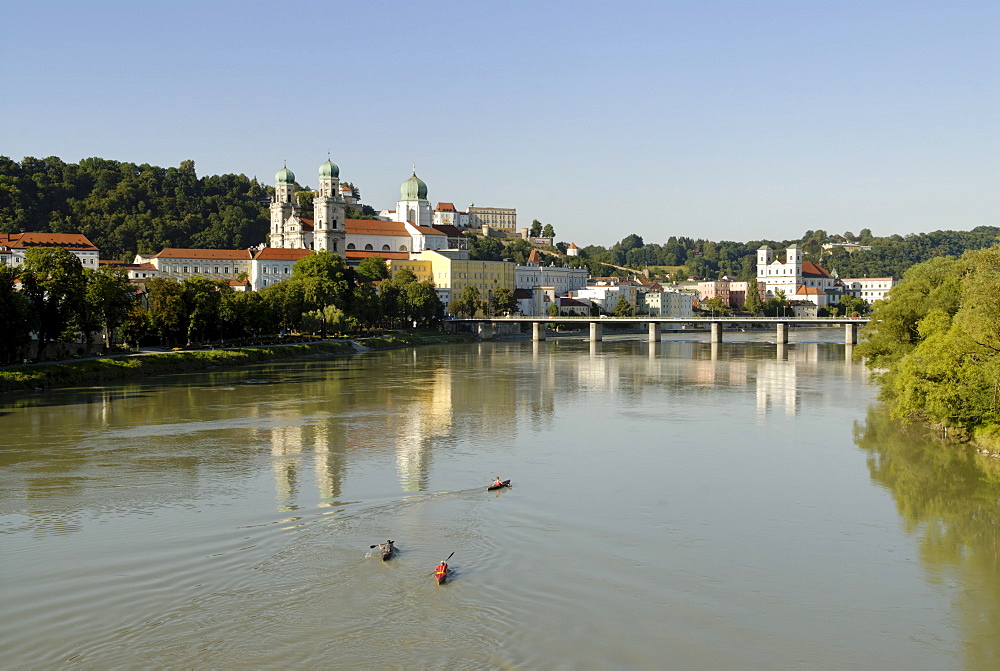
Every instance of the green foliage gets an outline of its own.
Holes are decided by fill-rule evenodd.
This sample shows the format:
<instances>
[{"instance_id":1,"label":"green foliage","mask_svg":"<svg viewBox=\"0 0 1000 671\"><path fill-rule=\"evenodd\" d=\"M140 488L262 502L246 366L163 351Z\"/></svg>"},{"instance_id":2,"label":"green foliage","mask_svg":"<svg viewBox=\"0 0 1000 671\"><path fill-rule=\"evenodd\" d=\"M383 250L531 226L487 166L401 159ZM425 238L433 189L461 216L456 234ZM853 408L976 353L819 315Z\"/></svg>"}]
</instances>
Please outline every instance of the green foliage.
<instances>
[{"instance_id":1,"label":"green foliage","mask_svg":"<svg viewBox=\"0 0 1000 671\"><path fill-rule=\"evenodd\" d=\"M462 291L458 299L452 302L451 310L453 314L470 318L475 317L476 313L483 307L483 303L479 289L473 286L466 286Z\"/></svg>"},{"instance_id":2,"label":"green foliage","mask_svg":"<svg viewBox=\"0 0 1000 671\"><path fill-rule=\"evenodd\" d=\"M513 291L506 287L500 287L493 293L493 309L495 314L512 314L517 311L517 301Z\"/></svg>"},{"instance_id":3,"label":"green foliage","mask_svg":"<svg viewBox=\"0 0 1000 671\"><path fill-rule=\"evenodd\" d=\"M86 280L81 263L75 255L62 248L33 248L26 251L24 264L19 272L25 296L35 317L36 332L38 336L38 359L43 358L46 344L61 338L71 337L73 331L87 326L86 311Z\"/></svg>"},{"instance_id":4,"label":"green foliage","mask_svg":"<svg viewBox=\"0 0 1000 671\"><path fill-rule=\"evenodd\" d=\"M363 258L356 268L355 271L360 278L370 282L380 281L390 277L390 271L385 261L379 255Z\"/></svg>"},{"instance_id":5,"label":"green foliage","mask_svg":"<svg viewBox=\"0 0 1000 671\"><path fill-rule=\"evenodd\" d=\"M624 296L620 296L615 306L613 313L615 317L631 317L635 315L635 306L628 300Z\"/></svg>"},{"instance_id":6,"label":"green foliage","mask_svg":"<svg viewBox=\"0 0 1000 671\"><path fill-rule=\"evenodd\" d=\"M721 297L716 296L706 301L701 303L701 310L710 312L715 316L727 316L731 309Z\"/></svg>"},{"instance_id":7,"label":"green foliage","mask_svg":"<svg viewBox=\"0 0 1000 671\"><path fill-rule=\"evenodd\" d=\"M502 242L497 238L481 236L470 236L470 257L475 260L498 261L502 260L505 255L505 248Z\"/></svg>"},{"instance_id":8,"label":"green foliage","mask_svg":"<svg viewBox=\"0 0 1000 671\"><path fill-rule=\"evenodd\" d=\"M532 237L541 237L543 227L542 223L538 219L533 219L531 224L529 234Z\"/></svg>"},{"instance_id":9,"label":"green foliage","mask_svg":"<svg viewBox=\"0 0 1000 671\"><path fill-rule=\"evenodd\" d=\"M542 237L549 238L554 238L555 234L554 227L550 224L546 224L542 231Z\"/></svg>"},{"instance_id":10,"label":"green foliage","mask_svg":"<svg viewBox=\"0 0 1000 671\"><path fill-rule=\"evenodd\" d=\"M15 268L4 265L0 265L0 323L0 364L12 363L24 357L28 346L31 332L34 326L35 316L24 292L16 290L14 282L18 274Z\"/></svg>"},{"instance_id":11,"label":"green foliage","mask_svg":"<svg viewBox=\"0 0 1000 671\"><path fill-rule=\"evenodd\" d=\"M960 259L942 258L914 266L891 293L891 300L876 302L864 340L856 350L878 374L884 396L891 402L894 416L902 418L918 418L966 437L978 428L1000 424L1000 310L997 306L997 297L1000 293L1000 246L988 249L968 252Z\"/></svg>"},{"instance_id":12,"label":"green foliage","mask_svg":"<svg viewBox=\"0 0 1000 671\"><path fill-rule=\"evenodd\" d=\"M548 306L547 312L548 317L559 317L559 309L557 303L553 303Z\"/></svg>"},{"instance_id":13,"label":"green foliage","mask_svg":"<svg viewBox=\"0 0 1000 671\"><path fill-rule=\"evenodd\" d=\"M154 252L166 247L198 247L245 248L263 241L270 223L265 208L268 188L242 175L220 175L197 178L193 161L183 161L178 168L164 168L143 164L139 165L97 158L82 159L79 164L65 163L57 157L41 159L26 157L20 164L0 155L0 232L36 232L83 233L100 249L103 257L131 259L135 252Z\"/></svg>"},{"instance_id":14,"label":"green foliage","mask_svg":"<svg viewBox=\"0 0 1000 671\"><path fill-rule=\"evenodd\" d=\"M103 329L107 335L108 345L113 346L117 339L119 330L126 321L135 303L135 288L130 282L124 269L104 264L96 270L84 269L86 280L86 308L88 324L84 331L88 333L97 329Z\"/></svg>"},{"instance_id":15,"label":"green foliage","mask_svg":"<svg viewBox=\"0 0 1000 671\"><path fill-rule=\"evenodd\" d=\"M749 282L743 310L754 316L758 315L764 307L764 303L759 294L759 286L755 277Z\"/></svg>"}]
</instances>

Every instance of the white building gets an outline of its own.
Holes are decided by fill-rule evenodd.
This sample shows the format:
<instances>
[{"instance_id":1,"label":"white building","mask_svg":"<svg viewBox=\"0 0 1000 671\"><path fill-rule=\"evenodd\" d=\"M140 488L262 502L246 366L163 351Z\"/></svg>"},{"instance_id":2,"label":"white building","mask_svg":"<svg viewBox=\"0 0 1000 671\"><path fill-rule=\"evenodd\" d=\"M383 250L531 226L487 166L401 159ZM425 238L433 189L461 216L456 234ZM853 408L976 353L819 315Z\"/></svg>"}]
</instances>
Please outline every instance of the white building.
<instances>
[{"instance_id":1,"label":"white building","mask_svg":"<svg viewBox=\"0 0 1000 671\"><path fill-rule=\"evenodd\" d=\"M571 292L570 297L581 301L586 300L598 305L602 313L610 315L614 312L619 300L623 298L634 306L639 305L638 287L630 285L618 285L616 286L591 286Z\"/></svg>"},{"instance_id":2,"label":"white building","mask_svg":"<svg viewBox=\"0 0 1000 671\"><path fill-rule=\"evenodd\" d=\"M787 299L795 299L813 302L819 307L839 302L842 289L838 280L819 265L803 260L802 252L798 245L793 245L787 249L785 261L777 260L769 247L765 245L757 250L757 283L764 286L767 298L772 298L777 291L783 291Z\"/></svg>"},{"instance_id":3,"label":"white building","mask_svg":"<svg viewBox=\"0 0 1000 671\"><path fill-rule=\"evenodd\" d=\"M524 266L516 266L515 275L516 288L523 289L532 289L538 286L551 286L559 296L564 296L573 291L587 287L588 272L586 268L573 268L542 265L542 255L536 250L532 250Z\"/></svg>"},{"instance_id":4,"label":"white building","mask_svg":"<svg viewBox=\"0 0 1000 671\"><path fill-rule=\"evenodd\" d=\"M344 257L345 235L345 203L341 194L338 166L328 160L319 167L319 186L313 200L314 219L302 219L297 203L294 173L285 167L276 174L275 192L270 206L271 216L270 247L279 248L326 250Z\"/></svg>"},{"instance_id":5,"label":"white building","mask_svg":"<svg viewBox=\"0 0 1000 671\"><path fill-rule=\"evenodd\" d=\"M517 231L516 218L516 208L477 207L471 203L468 209L468 226L474 228L481 228L485 226L505 232L513 233Z\"/></svg>"},{"instance_id":6,"label":"white building","mask_svg":"<svg viewBox=\"0 0 1000 671\"><path fill-rule=\"evenodd\" d=\"M19 266L24 263L25 254L29 248L63 248L70 252L79 259L83 267L95 270L99 267L99 250L83 234L35 233L0 233L0 265Z\"/></svg>"},{"instance_id":7,"label":"white building","mask_svg":"<svg viewBox=\"0 0 1000 671\"><path fill-rule=\"evenodd\" d=\"M881 277L877 278L849 278L840 280L844 286L844 293L861 298L871 305L874 301L885 299L888 292L892 287L899 283L898 279L891 277Z\"/></svg>"},{"instance_id":8,"label":"white building","mask_svg":"<svg viewBox=\"0 0 1000 671\"><path fill-rule=\"evenodd\" d=\"M640 306L642 312L651 316L670 318L689 318L693 316L694 295L690 293L673 291L640 292Z\"/></svg>"},{"instance_id":9,"label":"white building","mask_svg":"<svg viewBox=\"0 0 1000 671\"><path fill-rule=\"evenodd\" d=\"M263 248L254 254L251 264L250 280L253 291L258 291L292 276L294 263L312 254L312 250L304 249Z\"/></svg>"},{"instance_id":10,"label":"white building","mask_svg":"<svg viewBox=\"0 0 1000 671\"><path fill-rule=\"evenodd\" d=\"M152 256L136 255L133 263L139 266L150 263L159 276L181 281L190 277L200 276L215 280L233 280L243 272L248 277L252 276L252 252L247 250L197 249L167 248ZM134 278L130 269L130 278Z\"/></svg>"}]
</instances>

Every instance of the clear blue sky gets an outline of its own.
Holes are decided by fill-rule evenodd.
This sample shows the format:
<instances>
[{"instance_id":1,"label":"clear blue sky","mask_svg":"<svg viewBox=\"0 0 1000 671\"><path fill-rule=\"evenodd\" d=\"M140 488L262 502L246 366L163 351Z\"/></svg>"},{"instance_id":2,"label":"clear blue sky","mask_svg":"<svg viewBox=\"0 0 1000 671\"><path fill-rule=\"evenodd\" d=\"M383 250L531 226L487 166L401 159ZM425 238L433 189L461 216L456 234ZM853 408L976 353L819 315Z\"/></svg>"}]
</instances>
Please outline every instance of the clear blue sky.
<instances>
[{"instance_id":1,"label":"clear blue sky","mask_svg":"<svg viewBox=\"0 0 1000 671\"><path fill-rule=\"evenodd\" d=\"M796 238L808 229L885 235L1000 224L1000 1L703 0L647 2L521 2L141 1L35 2L6 3L0 30L0 153L12 158L57 156L71 163L92 156L170 167L192 158L199 174L243 173L269 183L286 160L302 185L316 187L316 169L329 155L375 208L392 207L413 163L434 201L516 208L524 227L534 218L553 224L561 241L609 245L633 232L660 244L673 234L736 241Z\"/></svg>"}]
</instances>

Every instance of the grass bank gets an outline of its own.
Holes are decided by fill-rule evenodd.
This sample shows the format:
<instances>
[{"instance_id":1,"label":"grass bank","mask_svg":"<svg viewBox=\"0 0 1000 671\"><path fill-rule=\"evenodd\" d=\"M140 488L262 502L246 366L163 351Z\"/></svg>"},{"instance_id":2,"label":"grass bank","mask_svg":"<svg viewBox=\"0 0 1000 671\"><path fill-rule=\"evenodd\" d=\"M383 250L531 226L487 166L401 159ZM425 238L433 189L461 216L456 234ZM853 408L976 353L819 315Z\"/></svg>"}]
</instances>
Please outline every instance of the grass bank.
<instances>
[{"instance_id":1,"label":"grass bank","mask_svg":"<svg viewBox=\"0 0 1000 671\"><path fill-rule=\"evenodd\" d=\"M262 362L350 354L356 351L349 341L320 341L320 342L231 349L177 351L152 354L112 357L25 366L14 369L0 370L0 393L92 384L163 374L194 371L222 367L235 367ZM392 333L379 336L356 340L365 348L379 350L452 342L466 342L472 339L469 334L417 333Z\"/></svg>"}]
</instances>

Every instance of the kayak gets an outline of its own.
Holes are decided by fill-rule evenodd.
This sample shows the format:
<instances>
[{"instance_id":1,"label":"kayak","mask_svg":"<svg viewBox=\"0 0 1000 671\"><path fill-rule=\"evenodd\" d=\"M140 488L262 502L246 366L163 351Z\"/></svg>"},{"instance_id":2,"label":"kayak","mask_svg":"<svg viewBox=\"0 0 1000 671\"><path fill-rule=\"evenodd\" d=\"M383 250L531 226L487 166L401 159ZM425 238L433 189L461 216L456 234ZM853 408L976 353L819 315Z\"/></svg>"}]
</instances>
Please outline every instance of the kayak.
<instances>
[{"instance_id":1,"label":"kayak","mask_svg":"<svg viewBox=\"0 0 1000 671\"><path fill-rule=\"evenodd\" d=\"M506 487L510 487L510 480L504 480L500 485L494 484L487 487L488 491L500 489Z\"/></svg>"},{"instance_id":2,"label":"kayak","mask_svg":"<svg viewBox=\"0 0 1000 671\"><path fill-rule=\"evenodd\" d=\"M394 553L394 547L390 546L388 548L382 551L382 561L386 561L392 558Z\"/></svg>"}]
</instances>

